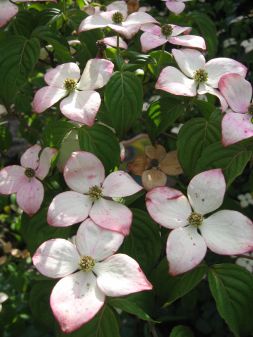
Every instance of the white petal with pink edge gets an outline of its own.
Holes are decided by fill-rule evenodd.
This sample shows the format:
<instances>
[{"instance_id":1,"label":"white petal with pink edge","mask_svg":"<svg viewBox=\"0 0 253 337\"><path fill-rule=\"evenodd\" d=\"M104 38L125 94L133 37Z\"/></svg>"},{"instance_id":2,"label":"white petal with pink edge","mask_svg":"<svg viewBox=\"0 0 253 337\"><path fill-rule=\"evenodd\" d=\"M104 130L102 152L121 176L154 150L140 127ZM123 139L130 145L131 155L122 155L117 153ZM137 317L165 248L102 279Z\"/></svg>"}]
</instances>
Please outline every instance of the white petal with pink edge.
<instances>
[{"instance_id":1,"label":"white petal with pink edge","mask_svg":"<svg viewBox=\"0 0 253 337\"><path fill-rule=\"evenodd\" d=\"M47 147L42 150L39 161L39 165L36 171L36 177L37 177L42 180L46 177L50 169L51 163L52 158L57 155L57 149Z\"/></svg>"},{"instance_id":2,"label":"white petal with pink edge","mask_svg":"<svg viewBox=\"0 0 253 337\"><path fill-rule=\"evenodd\" d=\"M222 210L218 212L205 219L200 229L202 235L209 249L218 254L225 255L244 254L244 253L253 251L253 224L251 220L242 214L236 211Z\"/></svg>"},{"instance_id":3,"label":"white petal with pink edge","mask_svg":"<svg viewBox=\"0 0 253 337\"><path fill-rule=\"evenodd\" d=\"M52 239L45 242L39 246L32 258L34 266L36 267L39 272L45 276L52 278L61 278L66 276L70 274L79 269L80 256L77 251L75 246L69 241L64 239Z\"/></svg>"},{"instance_id":4,"label":"white petal with pink edge","mask_svg":"<svg viewBox=\"0 0 253 337\"><path fill-rule=\"evenodd\" d=\"M219 99L221 106L222 111L226 111L226 110L228 107L228 105L223 95L216 89L206 84L200 84L198 90L197 89L198 94L203 95L207 93L208 93L215 96Z\"/></svg>"},{"instance_id":5,"label":"white petal with pink edge","mask_svg":"<svg viewBox=\"0 0 253 337\"><path fill-rule=\"evenodd\" d=\"M130 39L139 31L141 26L137 24L135 25L131 24L129 25L125 22L121 23L123 24L111 24L107 26L109 27L113 30L121 35L123 35L126 39Z\"/></svg>"},{"instance_id":6,"label":"white petal with pink edge","mask_svg":"<svg viewBox=\"0 0 253 337\"><path fill-rule=\"evenodd\" d=\"M141 41L142 51L145 52L165 44L166 42L167 44L167 40L166 38L162 36L158 36L148 32L144 32L141 36L140 41Z\"/></svg>"},{"instance_id":7,"label":"white petal with pink edge","mask_svg":"<svg viewBox=\"0 0 253 337\"><path fill-rule=\"evenodd\" d=\"M123 235L119 233L104 229L95 224L91 219L86 219L79 227L76 237L76 243L78 251L81 256L90 256L97 261L101 261L108 257L112 255L118 250L122 243L124 239Z\"/></svg>"},{"instance_id":8,"label":"white petal with pink edge","mask_svg":"<svg viewBox=\"0 0 253 337\"><path fill-rule=\"evenodd\" d=\"M9 194L16 193L24 181L28 181L24 173L25 171L26 170L22 167L17 165L13 165L3 168L0 172L0 194Z\"/></svg>"},{"instance_id":9,"label":"white petal with pink edge","mask_svg":"<svg viewBox=\"0 0 253 337\"><path fill-rule=\"evenodd\" d=\"M93 15L89 16L82 21L80 25L78 30L79 32L86 31L98 28L103 28L107 27L111 22L112 24L112 18L111 20L112 14L109 12L98 12L100 13L96 13Z\"/></svg>"},{"instance_id":10,"label":"white petal with pink edge","mask_svg":"<svg viewBox=\"0 0 253 337\"><path fill-rule=\"evenodd\" d=\"M109 46L116 47L117 47L117 36L113 36L111 37L107 37L101 40L103 42L107 45ZM119 38L119 48L126 49L128 48L128 46L126 42L120 37Z\"/></svg>"},{"instance_id":11,"label":"white petal with pink edge","mask_svg":"<svg viewBox=\"0 0 253 337\"><path fill-rule=\"evenodd\" d=\"M179 191L175 189L166 187L157 187L147 193L146 198L146 206L149 213L153 220L165 227L173 229L174 228L186 226L188 223L187 219L190 215L192 211L189 203L186 197Z\"/></svg>"},{"instance_id":12,"label":"white petal with pink edge","mask_svg":"<svg viewBox=\"0 0 253 337\"><path fill-rule=\"evenodd\" d=\"M117 254L108 258L104 261L96 264L94 270L97 276L97 283L102 292L109 296L115 297L116 296L122 296L141 291L147 290L151 290L152 286L142 271L139 265L135 260L128 256L124 254Z\"/></svg>"},{"instance_id":13,"label":"white petal with pink edge","mask_svg":"<svg viewBox=\"0 0 253 337\"><path fill-rule=\"evenodd\" d=\"M240 75L238 74L228 74L223 76L222 76L219 82L219 89L227 101L231 109L236 112L240 113L244 113L248 112L248 109L251 101L252 95L252 88L251 84Z\"/></svg>"},{"instance_id":14,"label":"white petal with pink edge","mask_svg":"<svg viewBox=\"0 0 253 337\"><path fill-rule=\"evenodd\" d=\"M65 277L56 284L52 291L50 299L50 303L54 316L58 321L63 332L68 333L78 329L85 323L89 321L93 318L103 305L105 300L105 296L97 286L96 277L91 273L81 271Z\"/></svg>"},{"instance_id":15,"label":"white petal with pink edge","mask_svg":"<svg viewBox=\"0 0 253 337\"><path fill-rule=\"evenodd\" d=\"M193 35L184 35L180 36L172 36L168 38L168 42L172 44L173 44L186 47L197 48L204 50L206 49L206 46L205 41L202 37Z\"/></svg>"},{"instance_id":16,"label":"white petal with pink edge","mask_svg":"<svg viewBox=\"0 0 253 337\"><path fill-rule=\"evenodd\" d=\"M90 217L95 223L103 228L114 231L118 232L124 235L128 235L129 233L132 221L132 212L125 205L112 201L101 198L94 203L90 212Z\"/></svg>"},{"instance_id":17,"label":"white petal with pink edge","mask_svg":"<svg viewBox=\"0 0 253 337\"><path fill-rule=\"evenodd\" d=\"M208 77L207 84L214 88L218 88L218 84L220 79L223 75L231 73L235 73L239 74L244 77L245 77L247 72L247 68L242 64L232 59L228 58L216 58L207 62L205 66L205 70L207 71L208 75Z\"/></svg>"},{"instance_id":18,"label":"white petal with pink edge","mask_svg":"<svg viewBox=\"0 0 253 337\"><path fill-rule=\"evenodd\" d=\"M176 14L179 14L183 12L185 8L185 4L182 2L178 2L171 0L167 1L166 0L166 5L168 9L172 12Z\"/></svg>"},{"instance_id":19,"label":"white petal with pink edge","mask_svg":"<svg viewBox=\"0 0 253 337\"><path fill-rule=\"evenodd\" d=\"M38 90L35 95L32 103L33 109L36 113L41 113L43 112L52 106L68 94L66 90L64 89L54 87L50 86L46 86Z\"/></svg>"},{"instance_id":20,"label":"white petal with pink edge","mask_svg":"<svg viewBox=\"0 0 253 337\"><path fill-rule=\"evenodd\" d=\"M252 116L247 114L243 114L231 112L225 114L222 121L222 142L224 146L232 145L233 144L248 138L253 137L253 131Z\"/></svg>"},{"instance_id":21,"label":"white petal with pink edge","mask_svg":"<svg viewBox=\"0 0 253 337\"><path fill-rule=\"evenodd\" d=\"M72 62L68 63L67 63L59 65L55 68L48 70L44 78L46 83L51 86L64 89L64 83L66 79L72 79L76 81L78 81L80 77L80 70L77 64Z\"/></svg>"},{"instance_id":22,"label":"white petal with pink edge","mask_svg":"<svg viewBox=\"0 0 253 337\"><path fill-rule=\"evenodd\" d=\"M130 14L125 21L125 24L129 26L132 25L141 25L151 23L158 23L156 19L155 19L150 15L144 12L135 12L131 14Z\"/></svg>"},{"instance_id":23,"label":"white petal with pink edge","mask_svg":"<svg viewBox=\"0 0 253 337\"><path fill-rule=\"evenodd\" d=\"M33 178L28 181L25 181L21 184L20 185L16 195L17 203L22 210L30 216L36 213L40 208L44 198L44 188L41 182L35 178Z\"/></svg>"},{"instance_id":24,"label":"white petal with pink edge","mask_svg":"<svg viewBox=\"0 0 253 337\"><path fill-rule=\"evenodd\" d=\"M17 6L9 1L10 0L1 0L0 7L0 27L2 27L13 17L18 13L18 6Z\"/></svg>"},{"instance_id":25,"label":"white petal with pink edge","mask_svg":"<svg viewBox=\"0 0 253 337\"><path fill-rule=\"evenodd\" d=\"M206 244L202 236L198 233L196 228L192 226L187 227L174 229L169 235L167 242L166 252L169 263L169 274L176 275L184 273L192 269L198 265L202 261L205 256L207 248Z\"/></svg>"},{"instance_id":26,"label":"white petal with pink edge","mask_svg":"<svg viewBox=\"0 0 253 337\"><path fill-rule=\"evenodd\" d=\"M173 30L172 31L171 37L174 37L184 33L185 34L187 34L191 32L192 28L190 27L184 27L175 25L171 24L173 25L169 25L171 26Z\"/></svg>"},{"instance_id":27,"label":"white petal with pink edge","mask_svg":"<svg viewBox=\"0 0 253 337\"><path fill-rule=\"evenodd\" d=\"M172 49L172 53L176 61L183 73L191 78L193 78L196 70L203 69L205 65L205 59L202 53L196 50L190 49Z\"/></svg>"},{"instance_id":28,"label":"white petal with pink edge","mask_svg":"<svg viewBox=\"0 0 253 337\"><path fill-rule=\"evenodd\" d=\"M194 80L190 79L187 77L181 72L176 68L169 66L165 68L164 68L160 74L157 82L155 86L156 89L164 90L165 91L175 95L188 96L192 97L197 95L196 94L196 84Z\"/></svg>"},{"instance_id":29,"label":"white petal with pink edge","mask_svg":"<svg viewBox=\"0 0 253 337\"><path fill-rule=\"evenodd\" d=\"M127 16L127 12L128 10L127 5L125 1L120 0L118 1L114 1L106 7L106 10L109 11L117 11L121 12L124 16L125 17Z\"/></svg>"},{"instance_id":30,"label":"white petal with pink edge","mask_svg":"<svg viewBox=\"0 0 253 337\"><path fill-rule=\"evenodd\" d=\"M25 151L21 157L20 162L22 166L26 168L30 168L35 170L38 168L39 162L39 154L41 150L41 146L37 144L32 146Z\"/></svg>"},{"instance_id":31,"label":"white petal with pink edge","mask_svg":"<svg viewBox=\"0 0 253 337\"><path fill-rule=\"evenodd\" d=\"M71 191L67 191L57 195L53 200L50 205L48 210L47 219L48 224L52 226L63 227L69 226L80 222L84 220L88 217L91 207L92 203L89 197L80 193Z\"/></svg>"},{"instance_id":32,"label":"white petal with pink edge","mask_svg":"<svg viewBox=\"0 0 253 337\"><path fill-rule=\"evenodd\" d=\"M124 197L132 195L142 190L142 186L141 186L135 182L133 178L127 173L123 171L115 171L117 172L113 172L106 177L104 182L102 186L103 188L103 195L105 196L114 198L115 197Z\"/></svg>"},{"instance_id":33,"label":"white petal with pink edge","mask_svg":"<svg viewBox=\"0 0 253 337\"><path fill-rule=\"evenodd\" d=\"M88 90L86 91L76 91L72 93L67 97L62 100L60 104L60 109L63 115L69 119L89 126L93 125L98 111L101 103L101 99L99 94L95 91Z\"/></svg>"},{"instance_id":34,"label":"white petal with pink edge","mask_svg":"<svg viewBox=\"0 0 253 337\"><path fill-rule=\"evenodd\" d=\"M110 61L103 59L92 59L87 62L87 63L84 70L78 85L78 89L81 90L93 90L101 88L106 85L112 75L114 67L114 64Z\"/></svg>"},{"instance_id":35,"label":"white petal with pink edge","mask_svg":"<svg viewBox=\"0 0 253 337\"><path fill-rule=\"evenodd\" d=\"M211 170L205 171L193 177L188 186L187 192L189 200L195 212L203 215L212 212L218 208L222 205L226 189L226 184L224 176L221 169L213 169Z\"/></svg>"},{"instance_id":36,"label":"white petal with pink edge","mask_svg":"<svg viewBox=\"0 0 253 337\"><path fill-rule=\"evenodd\" d=\"M64 177L67 184L71 189L77 192L84 193L88 193L90 188L94 186L101 186L105 178L105 174L104 167L101 161L93 154L88 152L82 151L76 151L78 152L73 152L66 164L64 170Z\"/></svg>"}]
</instances>

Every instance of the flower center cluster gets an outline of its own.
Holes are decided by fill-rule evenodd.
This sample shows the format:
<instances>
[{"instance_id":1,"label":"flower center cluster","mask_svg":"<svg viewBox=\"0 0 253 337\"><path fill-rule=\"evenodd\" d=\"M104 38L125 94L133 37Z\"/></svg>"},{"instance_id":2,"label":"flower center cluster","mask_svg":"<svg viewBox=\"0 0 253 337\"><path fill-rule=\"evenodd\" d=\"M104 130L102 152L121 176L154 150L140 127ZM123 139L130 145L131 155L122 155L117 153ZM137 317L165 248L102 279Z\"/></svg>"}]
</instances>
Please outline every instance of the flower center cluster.
<instances>
[{"instance_id":1,"label":"flower center cluster","mask_svg":"<svg viewBox=\"0 0 253 337\"><path fill-rule=\"evenodd\" d=\"M107 9L105 5L101 5L100 7L100 11L106 11Z\"/></svg>"},{"instance_id":2,"label":"flower center cluster","mask_svg":"<svg viewBox=\"0 0 253 337\"><path fill-rule=\"evenodd\" d=\"M35 175L35 170L31 168L26 168L25 172L24 172L27 177L29 178L33 178Z\"/></svg>"},{"instance_id":3,"label":"flower center cluster","mask_svg":"<svg viewBox=\"0 0 253 337\"><path fill-rule=\"evenodd\" d=\"M98 186L92 186L91 188L90 186L89 193L88 191L89 196L93 202L94 201L99 200L102 196L102 189Z\"/></svg>"},{"instance_id":4,"label":"flower center cluster","mask_svg":"<svg viewBox=\"0 0 253 337\"><path fill-rule=\"evenodd\" d=\"M95 260L90 256L84 256L82 257L81 258L79 264L81 270L87 272L91 272L95 265Z\"/></svg>"},{"instance_id":5,"label":"flower center cluster","mask_svg":"<svg viewBox=\"0 0 253 337\"><path fill-rule=\"evenodd\" d=\"M77 81L74 79L69 78L65 79L64 83L64 87L69 93L73 92L76 88L77 84Z\"/></svg>"},{"instance_id":6,"label":"flower center cluster","mask_svg":"<svg viewBox=\"0 0 253 337\"><path fill-rule=\"evenodd\" d=\"M170 36L171 35L173 31L173 27L171 25L167 24L166 24L162 26L161 29L162 34L166 37Z\"/></svg>"},{"instance_id":7,"label":"flower center cluster","mask_svg":"<svg viewBox=\"0 0 253 337\"><path fill-rule=\"evenodd\" d=\"M198 213L192 212L190 216L188 218L188 223L193 226L198 227L202 224L203 220L203 216L202 215Z\"/></svg>"},{"instance_id":8,"label":"flower center cluster","mask_svg":"<svg viewBox=\"0 0 253 337\"><path fill-rule=\"evenodd\" d=\"M99 51L105 51L106 49L106 45L103 41L99 40L96 42L96 47L97 47Z\"/></svg>"},{"instance_id":9,"label":"flower center cluster","mask_svg":"<svg viewBox=\"0 0 253 337\"><path fill-rule=\"evenodd\" d=\"M199 69L195 71L194 75L194 79L197 83L201 84L199 83L203 83L207 82L208 78L208 73L203 69Z\"/></svg>"},{"instance_id":10,"label":"flower center cluster","mask_svg":"<svg viewBox=\"0 0 253 337\"><path fill-rule=\"evenodd\" d=\"M124 19L123 14L119 12L115 12L112 17L112 19L113 23L117 24L121 24L122 23Z\"/></svg>"},{"instance_id":11,"label":"flower center cluster","mask_svg":"<svg viewBox=\"0 0 253 337\"><path fill-rule=\"evenodd\" d=\"M159 161L156 159L152 159L150 163L150 166L153 167L158 167L159 165Z\"/></svg>"}]
</instances>

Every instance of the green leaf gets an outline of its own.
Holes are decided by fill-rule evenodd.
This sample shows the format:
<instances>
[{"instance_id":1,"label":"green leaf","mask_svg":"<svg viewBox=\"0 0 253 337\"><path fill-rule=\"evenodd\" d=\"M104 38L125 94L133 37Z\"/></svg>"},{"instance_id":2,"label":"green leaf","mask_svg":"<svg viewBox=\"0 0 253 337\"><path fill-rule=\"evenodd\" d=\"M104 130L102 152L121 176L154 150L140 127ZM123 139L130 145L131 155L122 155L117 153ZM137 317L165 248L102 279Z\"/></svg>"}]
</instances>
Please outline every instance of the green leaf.
<instances>
[{"instance_id":1,"label":"green leaf","mask_svg":"<svg viewBox=\"0 0 253 337\"><path fill-rule=\"evenodd\" d=\"M209 119L201 118L194 118L184 124L180 131L178 135L177 147L178 151L178 157L185 174L191 177L196 173L196 166L199 158L204 150L207 146L220 140L221 136L221 132L220 128L221 122L221 114L215 111L210 117Z\"/></svg>"},{"instance_id":2,"label":"green leaf","mask_svg":"<svg viewBox=\"0 0 253 337\"><path fill-rule=\"evenodd\" d=\"M106 306L105 305L95 317L94 319L87 323L80 329L75 332L71 333L66 336L70 337L106 337L120 337L119 329L119 325L114 313L110 307ZM64 337L67 335L60 332L59 337Z\"/></svg>"},{"instance_id":3,"label":"green leaf","mask_svg":"<svg viewBox=\"0 0 253 337\"><path fill-rule=\"evenodd\" d=\"M194 337L194 335L189 327L181 325L174 327L171 332L169 337Z\"/></svg>"},{"instance_id":4,"label":"green leaf","mask_svg":"<svg viewBox=\"0 0 253 337\"><path fill-rule=\"evenodd\" d=\"M251 158L252 156L252 151L248 149L242 144L235 144L229 147L225 147L220 143L215 143L208 146L203 150L202 154L197 162L196 170L199 172L209 169L215 168L219 168L223 169L224 174L226 178L227 185L229 185L233 182L235 178L242 174L245 167Z\"/></svg>"},{"instance_id":5,"label":"green leaf","mask_svg":"<svg viewBox=\"0 0 253 337\"><path fill-rule=\"evenodd\" d=\"M253 306L253 276L245 269L237 265L231 264L220 264L212 266L209 270L208 277L209 286L212 294L216 302L217 308L220 315L224 319L235 336L239 337L248 336L253 332L253 322L252 318Z\"/></svg>"},{"instance_id":6,"label":"green leaf","mask_svg":"<svg viewBox=\"0 0 253 337\"><path fill-rule=\"evenodd\" d=\"M5 125L0 125L0 150L3 151L7 150L11 144L12 140L12 136L10 132L8 127Z\"/></svg>"},{"instance_id":7,"label":"green leaf","mask_svg":"<svg viewBox=\"0 0 253 337\"><path fill-rule=\"evenodd\" d=\"M60 148L61 143L63 139L66 135L68 133L75 127L72 123L65 121L57 120L59 121L53 121L51 122L47 125L46 126L42 135L42 139L44 147L47 147L45 146Z\"/></svg>"},{"instance_id":8,"label":"green leaf","mask_svg":"<svg viewBox=\"0 0 253 337\"><path fill-rule=\"evenodd\" d=\"M133 213L133 220L130 234L126 237L123 244L120 249L121 253L125 253L133 258L138 261L145 273L147 273L152 270L158 259L160 255L161 251L161 239L159 231L159 226L151 219L147 213L141 210L137 209L131 209Z\"/></svg>"},{"instance_id":9,"label":"green leaf","mask_svg":"<svg viewBox=\"0 0 253 337\"><path fill-rule=\"evenodd\" d=\"M143 101L143 97L142 86L140 81L138 77L134 74L130 72L115 72L111 78L105 89L105 105L107 109L107 116L111 122L111 126L116 130L117 134L121 137L133 126L137 119L141 114Z\"/></svg>"},{"instance_id":10,"label":"green leaf","mask_svg":"<svg viewBox=\"0 0 253 337\"><path fill-rule=\"evenodd\" d=\"M43 208L31 218L23 212L21 219L21 234L31 254L33 254L40 244L49 239L56 238L67 238L71 237L71 227L62 228L52 227L47 224L47 215L48 207Z\"/></svg>"},{"instance_id":11,"label":"green leaf","mask_svg":"<svg viewBox=\"0 0 253 337\"><path fill-rule=\"evenodd\" d=\"M39 42L37 38L27 39L21 36L10 36L6 35L4 39L0 39L0 83L5 84L0 87L0 95L6 104L6 105L11 104L14 100L18 90L25 84L29 75L32 71L34 67L38 60L40 51L40 46Z\"/></svg>"},{"instance_id":12,"label":"green leaf","mask_svg":"<svg viewBox=\"0 0 253 337\"><path fill-rule=\"evenodd\" d=\"M123 298L115 298L109 299L109 301L108 303L115 308L120 309L128 313L132 314L136 316L140 319L147 321L153 321L149 315L139 306L134 302L125 297Z\"/></svg>"},{"instance_id":13,"label":"green leaf","mask_svg":"<svg viewBox=\"0 0 253 337\"><path fill-rule=\"evenodd\" d=\"M155 51L150 52L150 54L152 62L151 61L149 65L148 63L148 67L150 71L153 76L158 77L159 74L164 67L168 66L173 64L173 59L171 54L165 51L159 50Z\"/></svg>"},{"instance_id":14,"label":"green leaf","mask_svg":"<svg viewBox=\"0 0 253 337\"><path fill-rule=\"evenodd\" d=\"M152 280L156 294L160 297L162 304L169 305L178 299L184 296L198 285L203 279L206 274L207 270L206 265L202 264L190 271L181 275L177 276L173 276L169 275L168 270L168 262L166 258L164 258L155 270L154 269Z\"/></svg>"},{"instance_id":15,"label":"green leaf","mask_svg":"<svg viewBox=\"0 0 253 337\"><path fill-rule=\"evenodd\" d=\"M104 166L107 173L113 170L117 166L119 165L120 161L120 148L118 140L116 136L111 129L105 126L96 123L93 127L88 127L84 126L78 129L78 134L80 149L90 152L97 156L102 162Z\"/></svg>"}]
</instances>

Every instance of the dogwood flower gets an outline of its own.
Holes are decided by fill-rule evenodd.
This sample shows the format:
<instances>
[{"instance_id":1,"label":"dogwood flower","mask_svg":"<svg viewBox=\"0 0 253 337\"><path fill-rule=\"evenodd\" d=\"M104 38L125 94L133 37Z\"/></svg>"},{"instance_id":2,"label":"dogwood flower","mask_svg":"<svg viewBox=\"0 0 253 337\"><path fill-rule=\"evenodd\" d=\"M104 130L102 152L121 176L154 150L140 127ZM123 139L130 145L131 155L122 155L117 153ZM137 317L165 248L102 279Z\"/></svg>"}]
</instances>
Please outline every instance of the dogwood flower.
<instances>
[{"instance_id":1,"label":"dogwood flower","mask_svg":"<svg viewBox=\"0 0 253 337\"><path fill-rule=\"evenodd\" d=\"M211 60L206 63L205 59L202 53L196 50L190 49L172 49L172 53L176 61L182 72L180 72L177 68L170 66L164 68L161 73L156 84L156 89L163 90L175 95L192 96L200 95L208 93L216 96L219 98L223 110L227 109L227 103L221 93L217 90L219 81L222 76L229 73L237 73L244 77L246 76L247 68L239 62L229 58L216 58Z\"/></svg>"},{"instance_id":2,"label":"dogwood flower","mask_svg":"<svg viewBox=\"0 0 253 337\"><path fill-rule=\"evenodd\" d=\"M176 189L164 187L156 188L147 193L146 200L146 206L151 217L162 226L172 229L168 237L166 251L169 264L169 272L173 275L180 274L190 270L199 264L205 256L208 248L215 253L223 255L236 255L245 253L253 250L253 224L251 220L239 212L230 210L220 210L206 218L205 215L214 211L221 206L224 196L226 188L225 180L221 169L213 169L201 173L195 176L190 182L187 190L188 200L181 192Z\"/></svg>"},{"instance_id":3,"label":"dogwood flower","mask_svg":"<svg viewBox=\"0 0 253 337\"><path fill-rule=\"evenodd\" d=\"M191 1L189 0L163 0L161 1L166 1L166 5L168 9L172 12L176 14L179 14L184 11L185 7L185 6L184 2Z\"/></svg>"},{"instance_id":4,"label":"dogwood flower","mask_svg":"<svg viewBox=\"0 0 253 337\"><path fill-rule=\"evenodd\" d=\"M219 84L219 88L222 94L225 98L227 100L228 104L232 110L229 109L226 113L222 121L222 142L224 146L227 146L248 138L253 137L253 129L252 118L253 112L252 91L252 87L250 83L238 74L228 74L221 77Z\"/></svg>"},{"instance_id":5,"label":"dogwood flower","mask_svg":"<svg viewBox=\"0 0 253 337\"><path fill-rule=\"evenodd\" d=\"M79 28L79 32L86 31L98 28L103 28L108 27L120 34L124 36L125 38L130 39L138 32L142 25L152 23L157 23L157 21L150 15L142 11L135 12L129 15L127 5L125 1L115 1L106 7L106 11L95 12L95 14L89 16L82 21Z\"/></svg>"},{"instance_id":6,"label":"dogwood flower","mask_svg":"<svg viewBox=\"0 0 253 337\"><path fill-rule=\"evenodd\" d=\"M0 3L0 27L2 27L10 21L12 17L14 17L18 12L18 6L14 4L18 2L32 2L37 1L35 2L41 1L43 2L47 1L56 2L56 0L11 0L13 1L5 0L1 0Z\"/></svg>"},{"instance_id":7,"label":"dogwood flower","mask_svg":"<svg viewBox=\"0 0 253 337\"><path fill-rule=\"evenodd\" d=\"M71 120L85 124L89 126L93 126L96 115L101 103L101 96L94 90L104 87L109 80L113 72L114 64L108 60L100 59L92 59L88 61L81 77L80 76L80 70L77 64L71 62L60 65L53 69L51 69L46 73L44 78L48 86L41 88L36 93L33 102L33 108L36 113L41 113L56 103L63 98L60 104L60 109L63 115Z\"/></svg>"},{"instance_id":8,"label":"dogwood flower","mask_svg":"<svg viewBox=\"0 0 253 337\"><path fill-rule=\"evenodd\" d=\"M6 301L7 301L9 297L8 296L6 293L0 292L0 314L2 310L2 304Z\"/></svg>"},{"instance_id":9,"label":"dogwood flower","mask_svg":"<svg viewBox=\"0 0 253 337\"><path fill-rule=\"evenodd\" d=\"M29 215L35 214L39 209L42 203L44 196L44 188L41 182L47 175L49 171L52 158L57 154L57 150L53 148L45 148L41 151L41 145L32 145L21 157L21 166L15 165L7 166L0 171L0 194L10 195L11 194L16 193L16 197L17 203L22 210Z\"/></svg>"},{"instance_id":10,"label":"dogwood flower","mask_svg":"<svg viewBox=\"0 0 253 337\"><path fill-rule=\"evenodd\" d=\"M100 228L91 219L87 219L80 226L77 233L74 244L67 240L63 239L54 239L44 242L37 250L33 258L33 262L36 268L44 275L48 277L61 279L53 288L50 299L50 304L53 312L61 327L62 331L68 333L77 329L82 325L92 319L104 304L106 296L117 297L145 290L151 290L152 286L146 278L140 267L136 261L130 257L124 254L114 254L123 242L124 236L119 233Z\"/></svg>"},{"instance_id":11,"label":"dogwood flower","mask_svg":"<svg viewBox=\"0 0 253 337\"><path fill-rule=\"evenodd\" d=\"M191 27L181 27L176 25L170 24L166 24L161 27L151 24L153 25L146 25L141 29L145 32L141 36L140 40L142 47L142 51L145 52L165 44L168 42L172 44L187 47L198 48L204 50L206 49L205 41L202 37L188 34L191 30Z\"/></svg>"},{"instance_id":12,"label":"dogwood flower","mask_svg":"<svg viewBox=\"0 0 253 337\"><path fill-rule=\"evenodd\" d=\"M50 225L63 227L72 225L85 220L88 216L97 224L102 227L113 231L117 231L125 235L129 233L132 220L132 213L127 207L111 199L129 196L141 190L143 188L135 182L128 174L122 171L111 172L105 179L105 171L102 162L96 156L91 153L82 151L73 152L66 164L64 170L64 176L66 183L72 190L57 195L53 200L49 208L47 220Z\"/></svg>"}]
</instances>

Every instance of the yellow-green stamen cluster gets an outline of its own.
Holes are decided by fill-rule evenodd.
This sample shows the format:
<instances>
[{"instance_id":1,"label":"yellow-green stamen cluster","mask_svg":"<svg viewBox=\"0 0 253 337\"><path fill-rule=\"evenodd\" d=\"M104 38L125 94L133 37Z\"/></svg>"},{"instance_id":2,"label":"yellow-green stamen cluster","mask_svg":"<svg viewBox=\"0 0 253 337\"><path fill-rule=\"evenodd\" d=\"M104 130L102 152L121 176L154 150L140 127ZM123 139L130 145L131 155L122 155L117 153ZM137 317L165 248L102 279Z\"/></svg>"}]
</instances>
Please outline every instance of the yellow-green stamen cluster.
<instances>
[{"instance_id":1,"label":"yellow-green stamen cluster","mask_svg":"<svg viewBox=\"0 0 253 337\"><path fill-rule=\"evenodd\" d=\"M121 24L122 23L124 19L123 14L119 12L115 12L112 17L112 19L113 23L117 24Z\"/></svg>"},{"instance_id":2,"label":"yellow-green stamen cluster","mask_svg":"<svg viewBox=\"0 0 253 337\"><path fill-rule=\"evenodd\" d=\"M77 84L77 81L74 79L69 78L65 79L64 83L64 87L69 93L73 92L76 88Z\"/></svg>"},{"instance_id":3,"label":"yellow-green stamen cluster","mask_svg":"<svg viewBox=\"0 0 253 337\"><path fill-rule=\"evenodd\" d=\"M193 226L198 227L202 224L203 220L203 216L202 215L198 213L192 212L192 213L188 218L188 223Z\"/></svg>"},{"instance_id":4,"label":"yellow-green stamen cluster","mask_svg":"<svg viewBox=\"0 0 253 337\"><path fill-rule=\"evenodd\" d=\"M166 37L168 37L172 34L173 30L173 27L171 25L167 24L166 24L162 26L161 29L162 34Z\"/></svg>"},{"instance_id":5,"label":"yellow-green stamen cluster","mask_svg":"<svg viewBox=\"0 0 253 337\"><path fill-rule=\"evenodd\" d=\"M96 186L92 186L91 188L90 186L89 193L88 191L89 196L93 202L94 201L99 200L102 196L102 189L100 187Z\"/></svg>"},{"instance_id":6,"label":"yellow-green stamen cluster","mask_svg":"<svg viewBox=\"0 0 253 337\"><path fill-rule=\"evenodd\" d=\"M95 265L95 260L90 256L85 256L81 257L79 264L81 270L87 272L88 272L92 271Z\"/></svg>"},{"instance_id":7,"label":"yellow-green stamen cluster","mask_svg":"<svg viewBox=\"0 0 253 337\"><path fill-rule=\"evenodd\" d=\"M35 175L35 170L31 168L26 168L25 172L24 172L27 177L29 178L33 178Z\"/></svg>"},{"instance_id":8,"label":"yellow-green stamen cluster","mask_svg":"<svg viewBox=\"0 0 253 337\"><path fill-rule=\"evenodd\" d=\"M194 74L194 78L195 82L199 83L198 84L207 82L208 78L208 73L203 69L199 69L197 70L196 70Z\"/></svg>"}]
</instances>

